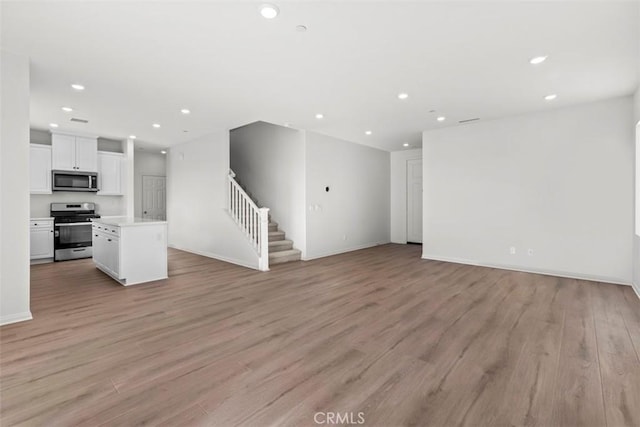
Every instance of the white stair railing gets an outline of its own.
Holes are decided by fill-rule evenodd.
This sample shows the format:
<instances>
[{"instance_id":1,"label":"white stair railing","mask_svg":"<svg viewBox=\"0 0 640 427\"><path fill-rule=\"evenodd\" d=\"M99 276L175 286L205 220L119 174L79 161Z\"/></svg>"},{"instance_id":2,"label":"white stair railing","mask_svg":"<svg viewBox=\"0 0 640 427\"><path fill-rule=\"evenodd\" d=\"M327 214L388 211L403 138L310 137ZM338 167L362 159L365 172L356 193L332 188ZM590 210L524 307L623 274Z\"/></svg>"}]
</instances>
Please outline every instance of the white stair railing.
<instances>
[{"instance_id":1,"label":"white stair railing","mask_svg":"<svg viewBox=\"0 0 640 427\"><path fill-rule=\"evenodd\" d=\"M230 169L228 177L229 186L228 209L231 216L245 234L256 251L259 258L259 270L264 271L269 271L268 236L269 208L259 208L255 203L242 188L235 179L235 174Z\"/></svg>"}]
</instances>

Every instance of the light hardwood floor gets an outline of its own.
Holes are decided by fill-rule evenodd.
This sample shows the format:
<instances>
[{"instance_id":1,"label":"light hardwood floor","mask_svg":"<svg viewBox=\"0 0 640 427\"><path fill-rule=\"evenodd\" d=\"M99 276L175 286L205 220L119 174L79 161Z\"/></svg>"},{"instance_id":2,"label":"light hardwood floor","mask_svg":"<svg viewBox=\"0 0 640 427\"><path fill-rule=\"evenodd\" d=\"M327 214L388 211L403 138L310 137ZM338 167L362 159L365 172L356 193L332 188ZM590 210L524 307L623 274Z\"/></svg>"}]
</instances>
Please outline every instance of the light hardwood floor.
<instances>
[{"instance_id":1,"label":"light hardwood floor","mask_svg":"<svg viewBox=\"0 0 640 427\"><path fill-rule=\"evenodd\" d=\"M365 425L447 426L452 425L487 426L525 425L550 426L640 426L640 301L628 287L432 261L420 260L420 246L387 245L318 260L274 266L269 273L261 273L171 249L169 280L125 288L108 279L87 260L32 266L32 321L0 328L0 425L239 425L313 425L316 412L364 414Z\"/></svg>"}]
</instances>

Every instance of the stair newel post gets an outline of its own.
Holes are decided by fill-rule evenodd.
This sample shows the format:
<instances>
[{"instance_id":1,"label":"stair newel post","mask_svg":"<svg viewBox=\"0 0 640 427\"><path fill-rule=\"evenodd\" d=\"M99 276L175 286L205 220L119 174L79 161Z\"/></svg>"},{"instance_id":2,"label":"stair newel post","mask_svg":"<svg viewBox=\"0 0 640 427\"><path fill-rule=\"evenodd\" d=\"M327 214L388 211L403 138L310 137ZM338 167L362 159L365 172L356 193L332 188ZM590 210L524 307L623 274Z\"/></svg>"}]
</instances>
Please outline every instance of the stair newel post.
<instances>
[{"instance_id":1,"label":"stair newel post","mask_svg":"<svg viewBox=\"0 0 640 427\"><path fill-rule=\"evenodd\" d=\"M259 211L260 220L259 231L260 234L259 239L260 250L259 263L259 270L264 271L269 271L269 233L268 229L269 227L269 208L260 208Z\"/></svg>"}]
</instances>

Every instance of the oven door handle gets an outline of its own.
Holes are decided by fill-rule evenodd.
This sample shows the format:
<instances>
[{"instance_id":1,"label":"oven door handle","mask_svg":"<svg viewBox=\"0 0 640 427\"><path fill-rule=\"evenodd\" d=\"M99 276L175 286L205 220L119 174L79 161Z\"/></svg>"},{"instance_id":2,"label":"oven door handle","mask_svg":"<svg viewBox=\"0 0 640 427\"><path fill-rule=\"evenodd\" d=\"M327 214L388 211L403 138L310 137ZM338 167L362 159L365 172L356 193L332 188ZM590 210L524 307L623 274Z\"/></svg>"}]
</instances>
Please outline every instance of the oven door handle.
<instances>
[{"instance_id":1,"label":"oven door handle","mask_svg":"<svg viewBox=\"0 0 640 427\"><path fill-rule=\"evenodd\" d=\"M56 224L56 227L60 227L77 226L91 226L91 222L82 222L78 223L64 223Z\"/></svg>"}]
</instances>

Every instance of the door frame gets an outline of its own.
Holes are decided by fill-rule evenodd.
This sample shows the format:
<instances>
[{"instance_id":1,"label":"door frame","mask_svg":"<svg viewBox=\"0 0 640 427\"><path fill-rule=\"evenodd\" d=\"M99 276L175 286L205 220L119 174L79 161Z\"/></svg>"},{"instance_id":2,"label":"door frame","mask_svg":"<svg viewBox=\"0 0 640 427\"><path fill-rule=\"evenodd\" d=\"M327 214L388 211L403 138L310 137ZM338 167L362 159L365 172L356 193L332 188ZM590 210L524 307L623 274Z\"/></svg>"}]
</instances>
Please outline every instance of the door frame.
<instances>
[{"instance_id":1,"label":"door frame","mask_svg":"<svg viewBox=\"0 0 640 427\"><path fill-rule=\"evenodd\" d=\"M423 232L419 242L414 242L409 240L410 214L410 196L411 192L410 183L410 164L415 163L420 163L422 168L423 158L415 158L413 159L406 159L406 174L405 178L406 182L406 242L409 244L422 244L423 237L424 233ZM421 208L422 216L420 219L421 223L423 223L424 207L424 200L422 195L421 200ZM424 177L422 181L422 187L424 182Z\"/></svg>"}]
</instances>

